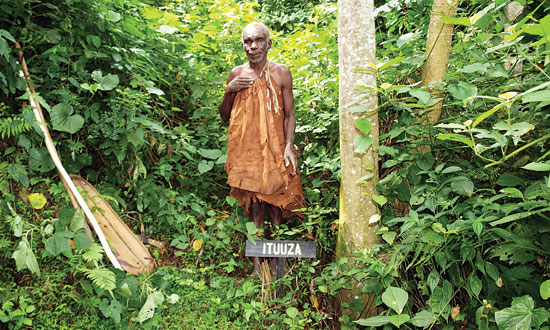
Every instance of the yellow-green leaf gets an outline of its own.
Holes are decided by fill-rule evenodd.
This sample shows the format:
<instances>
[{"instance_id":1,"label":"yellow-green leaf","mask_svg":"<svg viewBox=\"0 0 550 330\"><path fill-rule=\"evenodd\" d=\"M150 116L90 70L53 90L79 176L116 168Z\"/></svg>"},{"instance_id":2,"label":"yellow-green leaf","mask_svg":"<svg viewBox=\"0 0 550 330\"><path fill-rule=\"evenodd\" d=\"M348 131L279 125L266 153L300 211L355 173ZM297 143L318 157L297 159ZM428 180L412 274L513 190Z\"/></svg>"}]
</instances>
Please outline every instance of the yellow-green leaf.
<instances>
[{"instance_id":1,"label":"yellow-green leaf","mask_svg":"<svg viewBox=\"0 0 550 330\"><path fill-rule=\"evenodd\" d=\"M28 196L28 198L29 202L34 209L40 209L44 207L47 202L47 200L43 194L39 193L33 193Z\"/></svg>"},{"instance_id":2,"label":"yellow-green leaf","mask_svg":"<svg viewBox=\"0 0 550 330\"><path fill-rule=\"evenodd\" d=\"M203 240L202 239L199 239L195 240L192 244L193 250L196 251L200 250L203 244Z\"/></svg>"}]
</instances>

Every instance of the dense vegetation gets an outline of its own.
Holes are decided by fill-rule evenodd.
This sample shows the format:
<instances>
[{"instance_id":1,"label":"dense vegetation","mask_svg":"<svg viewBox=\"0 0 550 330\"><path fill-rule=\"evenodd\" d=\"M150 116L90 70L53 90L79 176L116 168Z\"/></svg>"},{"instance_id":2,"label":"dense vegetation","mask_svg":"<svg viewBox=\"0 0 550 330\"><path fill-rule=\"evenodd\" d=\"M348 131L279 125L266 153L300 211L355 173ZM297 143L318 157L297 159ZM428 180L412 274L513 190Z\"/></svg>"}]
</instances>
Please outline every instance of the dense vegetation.
<instances>
[{"instance_id":1,"label":"dense vegetation","mask_svg":"<svg viewBox=\"0 0 550 330\"><path fill-rule=\"evenodd\" d=\"M471 1L460 4L449 68L443 87L444 111L439 125L426 124L423 116L436 99L419 84L431 3L423 1L377 2L377 63L380 127L380 181L376 198L382 209L381 243L349 263L346 258L335 260L339 178L338 133L338 63L336 5L333 1L165 1L81 0L28 1L7 0L0 5L0 225L0 322L8 328L259 328L288 329L374 326L460 328L537 328L549 325L549 242L546 238L550 211L549 106L550 4L528 1L512 32L506 32L505 1ZM276 238L316 240L319 259L288 262L289 273L277 285L286 287L286 295L276 299L274 288L249 275L252 263L244 256L244 240L257 231L228 196L224 168L227 126L219 121L217 106L229 69L246 60L239 40L242 27L255 20L266 21L273 29L271 58L290 67L293 73L298 124L296 140L308 209L304 220L292 219L275 231ZM17 61L14 42L21 43L37 94L49 117L49 126L66 169L90 180L135 231L170 243L166 249L150 248L159 266L155 273L136 277L103 265L103 250L82 233L83 217L73 210L35 123ZM376 292L380 315L374 318L342 316L342 308L360 311L360 304L340 306L337 295L354 281L365 281L364 292Z\"/></svg>"}]
</instances>

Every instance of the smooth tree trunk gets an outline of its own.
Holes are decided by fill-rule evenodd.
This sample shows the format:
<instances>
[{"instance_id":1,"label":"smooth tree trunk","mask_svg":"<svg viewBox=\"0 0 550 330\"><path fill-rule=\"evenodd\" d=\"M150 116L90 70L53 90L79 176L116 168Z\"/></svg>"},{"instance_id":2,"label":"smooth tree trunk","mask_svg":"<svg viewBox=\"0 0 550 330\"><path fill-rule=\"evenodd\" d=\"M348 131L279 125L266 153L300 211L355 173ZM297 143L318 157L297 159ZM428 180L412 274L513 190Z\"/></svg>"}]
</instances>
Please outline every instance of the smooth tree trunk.
<instances>
[{"instance_id":1,"label":"smooth tree trunk","mask_svg":"<svg viewBox=\"0 0 550 330\"><path fill-rule=\"evenodd\" d=\"M438 86L443 80L447 72L454 25L450 24L445 24L441 22L441 17L451 16L455 16L458 4L458 0L434 0L431 14L426 47L426 61L423 66L422 71L422 84L428 87L435 98L442 98L442 93L437 91ZM428 119L430 123L437 123L440 117L442 108L443 100L430 107Z\"/></svg>"},{"instance_id":2,"label":"smooth tree trunk","mask_svg":"<svg viewBox=\"0 0 550 330\"><path fill-rule=\"evenodd\" d=\"M337 256L340 258L349 256L354 252L368 251L373 244L377 243L376 224L379 217L379 209L371 197L376 193L375 186L378 180L377 153L373 148L378 144L378 117L375 109L377 105L376 86L376 78L373 72L359 69L373 69L369 64L375 63L375 29L373 13L374 0L338 0L339 77L339 101L341 170L339 231L337 249ZM362 301L364 307L361 317L374 314L374 296L360 295L361 283L353 283L353 289L343 292L340 296L343 302L350 303L355 299ZM372 128L369 135L373 140L372 146L363 154L354 153L354 140L360 135L367 136L356 128L355 122L357 118L370 120ZM361 113L351 112L349 104L367 92L368 96L352 106L365 106L370 111ZM370 173L374 176L362 184L359 179ZM372 88L371 93L357 87L368 86ZM369 224L371 218L375 223Z\"/></svg>"}]
</instances>

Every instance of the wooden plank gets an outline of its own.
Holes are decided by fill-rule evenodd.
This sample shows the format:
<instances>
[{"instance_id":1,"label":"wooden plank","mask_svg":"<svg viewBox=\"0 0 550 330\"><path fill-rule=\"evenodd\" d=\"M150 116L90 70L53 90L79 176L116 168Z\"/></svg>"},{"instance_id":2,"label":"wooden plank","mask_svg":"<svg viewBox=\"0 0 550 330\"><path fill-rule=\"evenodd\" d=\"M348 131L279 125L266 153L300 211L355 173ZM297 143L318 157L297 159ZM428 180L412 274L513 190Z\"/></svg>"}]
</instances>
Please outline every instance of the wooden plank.
<instances>
[{"instance_id":1,"label":"wooden plank","mask_svg":"<svg viewBox=\"0 0 550 330\"><path fill-rule=\"evenodd\" d=\"M247 239L245 249L245 256L250 257L262 257L295 258L316 258L316 242L306 241L276 240L271 240L257 241L254 244Z\"/></svg>"}]
</instances>

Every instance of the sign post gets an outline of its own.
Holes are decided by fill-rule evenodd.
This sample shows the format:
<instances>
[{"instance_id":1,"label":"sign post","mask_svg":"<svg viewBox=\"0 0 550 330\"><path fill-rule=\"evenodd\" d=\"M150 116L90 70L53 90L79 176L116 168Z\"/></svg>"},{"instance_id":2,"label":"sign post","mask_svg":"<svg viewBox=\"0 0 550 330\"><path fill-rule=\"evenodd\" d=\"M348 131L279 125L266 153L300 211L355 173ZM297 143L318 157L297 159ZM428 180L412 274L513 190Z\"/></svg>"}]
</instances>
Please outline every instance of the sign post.
<instances>
[{"instance_id":1,"label":"sign post","mask_svg":"<svg viewBox=\"0 0 550 330\"><path fill-rule=\"evenodd\" d=\"M308 241L274 240L263 240L265 241L258 240L254 243L248 240L247 239L245 249L245 256L250 257L262 257L266 258L273 257L278 258L277 267L277 280L283 277L285 273L284 269L286 262L286 258L316 258L316 243Z\"/></svg>"}]
</instances>

